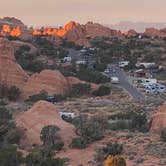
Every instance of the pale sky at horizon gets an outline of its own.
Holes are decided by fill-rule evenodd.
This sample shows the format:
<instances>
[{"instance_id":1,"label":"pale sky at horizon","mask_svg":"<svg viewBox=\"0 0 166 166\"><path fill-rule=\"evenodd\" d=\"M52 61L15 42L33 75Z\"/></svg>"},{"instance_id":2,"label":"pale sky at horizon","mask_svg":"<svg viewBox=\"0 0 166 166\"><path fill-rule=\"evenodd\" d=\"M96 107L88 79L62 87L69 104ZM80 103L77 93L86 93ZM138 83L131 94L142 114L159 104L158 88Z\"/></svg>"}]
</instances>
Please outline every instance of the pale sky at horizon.
<instances>
[{"instance_id":1,"label":"pale sky at horizon","mask_svg":"<svg viewBox=\"0 0 166 166\"><path fill-rule=\"evenodd\" d=\"M69 21L72 20L82 23L89 21L97 22L105 24L111 24L116 23L122 21L133 21L156 22L166 22L166 0L0 0L1 7L0 14L0 18L7 16L12 16L22 20L25 24L29 26L34 25L32 26L51 25L63 25Z\"/></svg>"}]
</instances>

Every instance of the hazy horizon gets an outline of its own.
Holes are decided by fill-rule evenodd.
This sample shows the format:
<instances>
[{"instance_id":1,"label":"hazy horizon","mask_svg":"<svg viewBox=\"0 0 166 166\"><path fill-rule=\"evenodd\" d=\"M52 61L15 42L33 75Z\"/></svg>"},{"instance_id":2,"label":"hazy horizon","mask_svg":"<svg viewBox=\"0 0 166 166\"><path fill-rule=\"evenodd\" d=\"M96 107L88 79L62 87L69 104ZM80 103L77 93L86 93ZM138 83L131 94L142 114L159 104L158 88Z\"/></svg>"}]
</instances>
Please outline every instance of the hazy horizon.
<instances>
[{"instance_id":1,"label":"hazy horizon","mask_svg":"<svg viewBox=\"0 0 166 166\"><path fill-rule=\"evenodd\" d=\"M126 1L118 0L90 0L92 1L86 0L68 0L66 3L66 0L60 0L62 1L54 0L41 1L37 0L34 1L30 0L14 0L10 1L8 0L4 1L0 0L2 7L0 13L0 17L15 17L22 20L25 24L29 26L33 26L52 25L52 26L63 25L69 21L73 20L81 23L85 23L89 21L97 22L103 24L115 24L119 22L125 21L140 22L166 22L165 16L166 12L165 8L166 2L165 0L139 0L139 2L136 0L124 0Z\"/></svg>"}]
</instances>

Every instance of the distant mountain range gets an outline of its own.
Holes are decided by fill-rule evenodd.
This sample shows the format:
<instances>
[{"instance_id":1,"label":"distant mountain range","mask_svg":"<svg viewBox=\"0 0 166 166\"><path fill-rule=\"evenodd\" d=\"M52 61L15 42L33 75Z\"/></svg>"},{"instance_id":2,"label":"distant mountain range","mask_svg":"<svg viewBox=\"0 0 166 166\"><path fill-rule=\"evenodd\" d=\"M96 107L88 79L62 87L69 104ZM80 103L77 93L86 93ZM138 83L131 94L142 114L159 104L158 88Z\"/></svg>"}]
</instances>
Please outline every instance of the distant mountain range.
<instances>
[{"instance_id":1,"label":"distant mountain range","mask_svg":"<svg viewBox=\"0 0 166 166\"><path fill-rule=\"evenodd\" d=\"M108 25L108 24L105 26L112 28L110 29L115 29L120 30L124 32L124 31L128 31L129 29L133 29L138 32L144 32L146 28L150 28L152 27L158 29L166 28L166 22L135 22L127 21L123 21L121 22L120 22L116 24Z\"/></svg>"}]
</instances>

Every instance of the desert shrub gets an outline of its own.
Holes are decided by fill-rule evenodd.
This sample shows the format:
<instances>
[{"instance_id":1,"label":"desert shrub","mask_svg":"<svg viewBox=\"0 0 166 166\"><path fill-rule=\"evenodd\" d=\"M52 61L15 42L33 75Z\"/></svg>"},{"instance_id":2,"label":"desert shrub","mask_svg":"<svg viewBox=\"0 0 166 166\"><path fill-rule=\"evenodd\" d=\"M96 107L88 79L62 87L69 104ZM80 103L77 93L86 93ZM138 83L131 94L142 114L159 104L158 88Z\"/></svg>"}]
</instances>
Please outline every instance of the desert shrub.
<instances>
[{"instance_id":1,"label":"desert shrub","mask_svg":"<svg viewBox=\"0 0 166 166\"><path fill-rule=\"evenodd\" d=\"M2 100L0 97L0 106L4 106L8 104L8 100L6 98L2 98Z\"/></svg>"},{"instance_id":2,"label":"desert shrub","mask_svg":"<svg viewBox=\"0 0 166 166\"><path fill-rule=\"evenodd\" d=\"M86 148L87 144L86 140L82 139L84 138L78 137L80 138L75 138L72 140L71 147L73 148L82 149Z\"/></svg>"},{"instance_id":3,"label":"desert shrub","mask_svg":"<svg viewBox=\"0 0 166 166\"><path fill-rule=\"evenodd\" d=\"M45 149L46 150L42 149L34 149L33 151L29 153L25 160L26 165L29 166L64 166L65 162L65 160L60 158L54 158L54 153L52 151Z\"/></svg>"},{"instance_id":4,"label":"desert shrub","mask_svg":"<svg viewBox=\"0 0 166 166\"><path fill-rule=\"evenodd\" d=\"M20 92L19 88L18 88L15 86L8 87L4 85L0 85L0 98L6 98L12 101L13 101L17 100L20 96L21 92Z\"/></svg>"},{"instance_id":5,"label":"desert shrub","mask_svg":"<svg viewBox=\"0 0 166 166\"><path fill-rule=\"evenodd\" d=\"M116 125L118 126L114 128L116 129L125 129L127 128L123 128L126 126L130 127L128 129L133 130L137 130L141 132L147 132L149 127L148 121L145 113L132 111L127 111L129 112L121 113L120 113L113 115L109 118L111 122L113 120L117 122L117 123L114 124L114 126ZM124 123L127 125L123 126L119 123ZM122 128L119 127L122 126Z\"/></svg>"},{"instance_id":6,"label":"desert shrub","mask_svg":"<svg viewBox=\"0 0 166 166\"><path fill-rule=\"evenodd\" d=\"M101 85L98 90L95 91L94 90L93 95L98 96L100 96L109 95L111 91L111 88L105 85Z\"/></svg>"},{"instance_id":7,"label":"desert shrub","mask_svg":"<svg viewBox=\"0 0 166 166\"><path fill-rule=\"evenodd\" d=\"M41 141L42 141L44 146L58 151L61 150L64 145L64 144L59 135L58 132L60 130L57 126L49 125L47 126L45 126L42 130L40 136Z\"/></svg>"},{"instance_id":8,"label":"desert shrub","mask_svg":"<svg viewBox=\"0 0 166 166\"><path fill-rule=\"evenodd\" d=\"M8 99L12 101L13 101L17 100L20 96L21 92L20 92L19 88L15 87L17 86L13 86L9 88L8 93Z\"/></svg>"},{"instance_id":9,"label":"desert shrub","mask_svg":"<svg viewBox=\"0 0 166 166\"><path fill-rule=\"evenodd\" d=\"M110 120L108 121L109 125L109 129L112 130L120 130L127 129L131 129L131 121L129 120L125 120L122 119L118 120Z\"/></svg>"},{"instance_id":10,"label":"desert shrub","mask_svg":"<svg viewBox=\"0 0 166 166\"><path fill-rule=\"evenodd\" d=\"M23 158L21 153L16 150L18 149L14 146L10 145L3 147L0 149L0 165L3 166L21 166L19 165L23 162Z\"/></svg>"},{"instance_id":11,"label":"desert shrub","mask_svg":"<svg viewBox=\"0 0 166 166\"><path fill-rule=\"evenodd\" d=\"M106 69L107 65L104 63L98 63L98 62L93 65L95 65L95 69L98 71L102 72Z\"/></svg>"},{"instance_id":12,"label":"desert shrub","mask_svg":"<svg viewBox=\"0 0 166 166\"><path fill-rule=\"evenodd\" d=\"M161 134L161 138L165 143L166 141L166 128L164 128L165 129L162 129Z\"/></svg>"},{"instance_id":13,"label":"desert shrub","mask_svg":"<svg viewBox=\"0 0 166 166\"><path fill-rule=\"evenodd\" d=\"M28 100L26 101L35 102L36 102L40 100L47 100L48 94L46 91L42 91L38 94L37 94L30 96Z\"/></svg>"},{"instance_id":14,"label":"desert shrub","mask_svg":"<svg viewBox=\"0 0 166 166\"><path fill-rule=\"evenodd\" d=\"M54 98L56 102L60 102L66 100L67 99L67 95L63 95L59 94L58 95L56 94L55 93Z\"/></svg>"},{"instance_id":15,"label":"desert shrub","mask_svg":"<svg viewBox=\"0 0 166 166\"><path fill-rule=\"evenodd\" d=\"M126 166L126 162L124 158L118 156L112 157L114 156L108 156L106 160L105 161L104 166Z\"/></svg>"},{"instance_id":16,"label":"desert shrub","mask_svg":"<svg viewBox=\"0 0 166 166\"><path fill-rule=\"evenodd\" d=\"M0 147L4 145L5 144L13 144L18 143L21 137L21 132L16 126L12 119L12 115L9 112L5 107L0 107Z\"/></svg>"},{"instance_id":17,"label":"desert shrub","mask_svg":"<svg viewBox=\"0 0 166 166\"><path fill-rule=\"evenodd\" d=\"M88 142L86 143L90 143L94 141L102 139L104 136L104 134L108 124L107 125L107 120L105 118L96 116L96 117L89 118L85 116L80 116L76 118L73 121L73 123L76 127L76 131L78 135L86 141Z\"/></svg>"},{"instance_id":18,"label":"desert shrub","mask_svg":"<svg viewBox=\"0 0 166 166\"><path fill-rule=\"evenodd\" d=\"M74 84L71 89L71 91L69 95L74 96L79 96L87 94L91 91L91 85L89 84L77 83L79 84Z\"/></svg>"},{"instance_id":19,"label":"desert shrub","mask_svg":"<svg viewBox=\"0 0 166 166\"><path fill-rule=\"evenodd\" d=\"M96 156L96 160L100 162L102 162L110 155L115 156L121 154L123 150L123 145L116 143L114 144L110 142L108 143L107 144L107 145L103 147L97 149L96 152L97 153Z\"/></svg>"},{"instance_id":20,"label":"desert shrub","mask_svg":"<svg viewBox=\"0 0 166 166\"><path fill-rule=\"evenodd\" d=\"M103 83L110 82L110 78L97 71L92 70L88 69L85 68L87 67L82 66L79 71L78 71L76 76L81 80L88 82L92 82L98 84Z\"/></svg>"}]
</instances>

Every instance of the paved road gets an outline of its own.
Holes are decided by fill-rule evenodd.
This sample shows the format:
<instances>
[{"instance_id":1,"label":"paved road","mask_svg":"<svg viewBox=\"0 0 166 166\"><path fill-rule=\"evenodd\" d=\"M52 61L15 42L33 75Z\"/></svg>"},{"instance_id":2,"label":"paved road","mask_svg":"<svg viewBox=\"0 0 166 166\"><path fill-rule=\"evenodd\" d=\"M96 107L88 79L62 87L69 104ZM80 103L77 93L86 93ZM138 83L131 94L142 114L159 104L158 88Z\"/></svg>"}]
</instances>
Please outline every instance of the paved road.
<instances>
[{"instance_id":1,"label":"paved road","mask_svg":"<svg viewBox=\"0 0 166 166\"><path fill-rule=\"evenodd\" d=\"M127 79L127 75L125 74L124 70L118 67L113 67L109 66L110 70L109 76L111 76L109 77L115 76L119 78L119 85L126 90L127 90L132 97L134 101L140 101L145 99L142 93L138 91L138 89L133 86Z\"/></svg>"},{"instance_id":2,"label":"paved road","mask_svg":"<svg viewBox=\"0 0 166 166\"><path fill-rule=\"evenodd\" d=\"M125 89L132 97L134 101L140 101L145 99L145 98L142 93L138 91L138 89L133 86L127 79L127 75L125 74L124 70L120 68L115 66L110 65L108 66L110 69L109 76L111 77L115 76L119 78L119 83L118 85ZM82 60L84 59L80 56L80 52L73 49L68 49L69 53L69 55L67 55L72 57L72 59L78 60Z\"/></svg>"}]
</instances>

